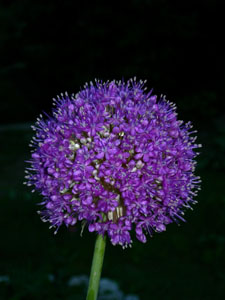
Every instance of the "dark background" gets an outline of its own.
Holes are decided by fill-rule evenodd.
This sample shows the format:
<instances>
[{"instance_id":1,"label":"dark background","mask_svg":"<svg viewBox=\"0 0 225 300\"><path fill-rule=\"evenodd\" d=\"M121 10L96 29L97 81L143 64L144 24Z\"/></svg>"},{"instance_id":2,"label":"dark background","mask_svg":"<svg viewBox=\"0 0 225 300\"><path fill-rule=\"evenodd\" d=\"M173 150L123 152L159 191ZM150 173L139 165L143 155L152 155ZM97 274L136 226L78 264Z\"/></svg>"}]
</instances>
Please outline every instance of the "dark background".
<instances>
[{"instance_id":1,"label":"dark background","mask_svg":"<svg viewBox=\"0 0 225 300\"><path fill-rule=\"evenodd\" d=\"M129 1L35 1L21 0L0 2L0 166L0 299L20 300L45 299L84 299L85 286L69 286L68 281L72 276L89 275L95 236L85 231L81 239L80 228L61 229L56 236L40 221L36 211L41 198L22 185L25 165L24 160L28 160L30 155L28 145L32 134L30 127L38 115L44 111L50 113L53 97L62 92L75 93L80 90L84 83L95 78L104 79L128 79L136 75L138 79L148 79L147 85L149 89L153 87L156 94L166 94L168 99L177 104L179 117L185 121L191 120L198 131L198 143L203 143L196 173L202 177L202 190L197 198L199 202L193 210L186 213L187 223L169 225L166 233L157 234L144 245L134 241L133 248L125 250L107 244L106 254L102 276L117 282L124 294L136 294L140 300L154 299L225 299L225 262L224 258L225 244L224 228L225 204L224 184L225 180L225 66L223 21L224 12L221 6L222 1L170 1L166 0L150 1L137 0Z\"/></svg>"}]
</instances>

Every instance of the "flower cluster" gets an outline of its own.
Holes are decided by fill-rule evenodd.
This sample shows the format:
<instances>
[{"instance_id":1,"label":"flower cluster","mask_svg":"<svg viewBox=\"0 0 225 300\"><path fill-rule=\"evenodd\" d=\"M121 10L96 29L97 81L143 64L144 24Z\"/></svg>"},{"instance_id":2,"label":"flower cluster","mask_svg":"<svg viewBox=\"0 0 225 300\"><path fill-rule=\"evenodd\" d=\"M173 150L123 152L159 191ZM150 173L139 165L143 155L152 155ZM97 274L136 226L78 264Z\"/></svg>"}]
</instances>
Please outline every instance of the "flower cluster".
<instances>
[{"instance_id":1,"label":"flower cluster","mask_svg":"<svg viewBox=\"0 0 225 300\"><path fill-rule=\"evenodd\" d=\"M140 242L146 242L146 233L161 232L166 230L166 225L174 221L184 220L182 216L184 208L191 208L191 204L195 203L192 196L196 196L200 179L194 175L195 163L193 159L198 154L193 150L201 146L195 143L196 138L190 135L196 131L190 131L192 125L178 120L175 105L169 102L162 95L159 99L151 92L145 92L144 82L132 79L127 82L113 81L104 83L99 81L85 85L83 90L71 97L66 93L54 100L53 115L45 120L41 116L33 128L36 132L32 142L33 147L31 165L27 170L27 185L33 185L43 196L43 209L40 213L43 221L49 221L56 230L64 223L66 226L73 225L78 221L85 221L90 232L96 232L103 235L107 233L112 243L121 245L125 247L132 242L130 233L133 227Z\"/></svg>"}]
</instances>

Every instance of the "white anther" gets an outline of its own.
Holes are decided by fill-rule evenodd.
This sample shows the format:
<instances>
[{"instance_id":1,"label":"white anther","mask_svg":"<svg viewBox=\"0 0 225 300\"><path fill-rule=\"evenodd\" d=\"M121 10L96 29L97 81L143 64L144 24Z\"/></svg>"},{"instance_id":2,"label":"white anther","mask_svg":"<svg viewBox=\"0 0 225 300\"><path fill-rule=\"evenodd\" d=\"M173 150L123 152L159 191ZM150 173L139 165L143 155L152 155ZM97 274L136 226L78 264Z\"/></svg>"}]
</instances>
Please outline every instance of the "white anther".
<instances>
[{"instance_id":1,"label":"white anther","mask_svg":"<svg viewBox=\"0 0 225 300\"><path fill-rule=\"evenodd\" d=\"M109 212L108 213L108 220L113 220L113 212L111 211Z\"/></svg>"},{"instance_id":2,"label":"white anther","mask_svg":"<svg viewBox=\"0 0 225 300\"><path fill-rule=\"evenodd\" d=\"M73 182L70 184L70 188L72 188L75 184L75 182Z\"/></svg>"},{"instance_id":3,"label":"white anther","mask_svg":"<svg viewBox=\"0 0 225 300\"><path fill-rule=\"evenodd\" d=\"M140 160L138 160L137 164L136 162L136 166L139 170L140 169L144 166L144 163Z\"/></svg>"},{"instance_id":4,"label":"white anther","mask_svg":"<svg viewBox=\"0 0 225 300\"><path fill-rule=\"evenodd\" d=\"M95 170L92 172L94 176L96 176L98 172L99 171Z\"/></svg>"},{"instance_id":5,"label":"white anther","mask_svg":"<svg viewBox=\"0 0 225 300\"><path fill-rule=\"evenodd\" d=\"M123 216L123 207L120 206L119 208L120 214L120 216Z\"/></svg>"},{"instance_id":6,"label":"white anther","mask_svg":"<svg viewBox=\"0 0 225 300\"><path fill-rule=\"evenodd\" d=\"M81 138L80 141L82 144L86 144L87 143L87 139L85 138Z\"/></svg>"},{"instance_id":7,"label":"white anther","mask_svg":"<svg viewBox=\"0 0 225 300\"><path fill-rule=\"evenodd\" d=\"M65 188L59 192L62 194L63 194L67 192L69 190Z\"/></svg>"},{"instance_id":8,"label":"white anther","mask_svg":"<svg viewBox=\"0 0 225 300\"><path fill-rule=\"evenodd\" d=\"M110 135L110 133L108 132L104 132L103 135L105 137L109 137Z\"/></svg>"},{"instance_id":9,"label":"white anther","mask_svg":"<svg viewBox=\"0 0 225 300\"><path fill-rule=\"evenodd\" d=\"M74 142L75 141L70 141L69 149L72 150L77 150L81 147L80 146L79 144Z\"/></svg>"},{"instance_id":10,"label":"white anther","mask_svg":"<svg viewBox=\"0 0 225 300\"><path fill-rule=\"evenodd\" d=\"M116 211L118 219L120 216L120 208L118 207L116 207Z\"/></svg>"}]
</instances>

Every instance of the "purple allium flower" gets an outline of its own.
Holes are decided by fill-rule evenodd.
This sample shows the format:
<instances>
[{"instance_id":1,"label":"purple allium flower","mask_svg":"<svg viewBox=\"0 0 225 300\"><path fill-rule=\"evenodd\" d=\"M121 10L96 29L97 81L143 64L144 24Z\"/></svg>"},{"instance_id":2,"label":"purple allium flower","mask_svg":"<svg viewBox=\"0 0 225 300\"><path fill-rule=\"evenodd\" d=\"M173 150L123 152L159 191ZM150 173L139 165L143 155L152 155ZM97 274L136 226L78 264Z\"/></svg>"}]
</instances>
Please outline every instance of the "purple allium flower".
<instances>
[{"instance_id":1,"label":"purple allium flower","mask_svg":"<svg viewBox=\"0 0 225 300\"><path fill-rule=\"evenodd\" d=\"M193 199L199 188L200 179L193 174L196 162L193 160L198 153L193 150L201 146L195 143L196 138L190 135L196 131L190 131L191 126L190 122L185 124L177 119L176 106L161 96L158 101L156 96L152 95L152 91L145 93L144 82L130 79L127 83L114 81L103 83L97 80L95 84L85 85L83 90L71 97L66 93L54 101L53 117L49 117L45 121L41 117L33 128L36 132L33 142L34 150L32 154L31 167L27 169L28 186L33 185L44 196L43 209L40 213L43 221L49 221L56 230L64 223L66 226L73 225L78 221L85 221L90 232L96 232L103 235L107 233L113 245L119 244L124 247L131 244L131 229L135 228L136 236L142 243L146 242L146 233L161 232L166 230L166 225L174 221L183 220L184 208L191 208L191 204L197 203Z\"/></svg>"}]
</instances>

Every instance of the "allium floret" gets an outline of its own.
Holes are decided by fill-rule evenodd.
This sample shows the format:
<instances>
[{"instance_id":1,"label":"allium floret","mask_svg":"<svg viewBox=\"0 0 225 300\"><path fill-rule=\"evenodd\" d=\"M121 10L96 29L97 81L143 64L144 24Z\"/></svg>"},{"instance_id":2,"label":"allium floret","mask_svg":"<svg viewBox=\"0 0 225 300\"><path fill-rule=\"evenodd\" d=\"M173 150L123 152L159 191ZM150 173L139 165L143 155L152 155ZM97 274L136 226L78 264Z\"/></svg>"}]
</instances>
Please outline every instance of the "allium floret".
<instances>
[{"instance_id":1,"label":"allium floret","mask_svg":"<svg viewBox=\"0 0 225 300\"><path fill-rule=\"evenodd\" d=\"M177 119L176 107L162 96L158 98L151 92L145 92L144 82L133 79L126 82L122 81L101 82L86 84L79 93L70 96L66 93L54 100L53 115L45 120L41 116L33 128L36 132L32 142L32 152L31 167L27 169L27 185L32 185L41 193L44 199L42 203L43 209L39 212L43 221L47 221L57 230L63 223L67 226L76 224L78 220L86 223L90 232L96 232L103 235L107 233L113 245L119 244L125 247L131 244L131 229L135 229L136 236L142 243L146 242L146 233L161 232L166 230L166 225L174 221L183 220L184 209L197 202L193 199L199 188L199 177L194 175L196 153L194 149L200 147L195 141L196 137L190 136L197 131L189 131L192 127L191 122L185 123Z\"/></svg>"}]
</instances>

